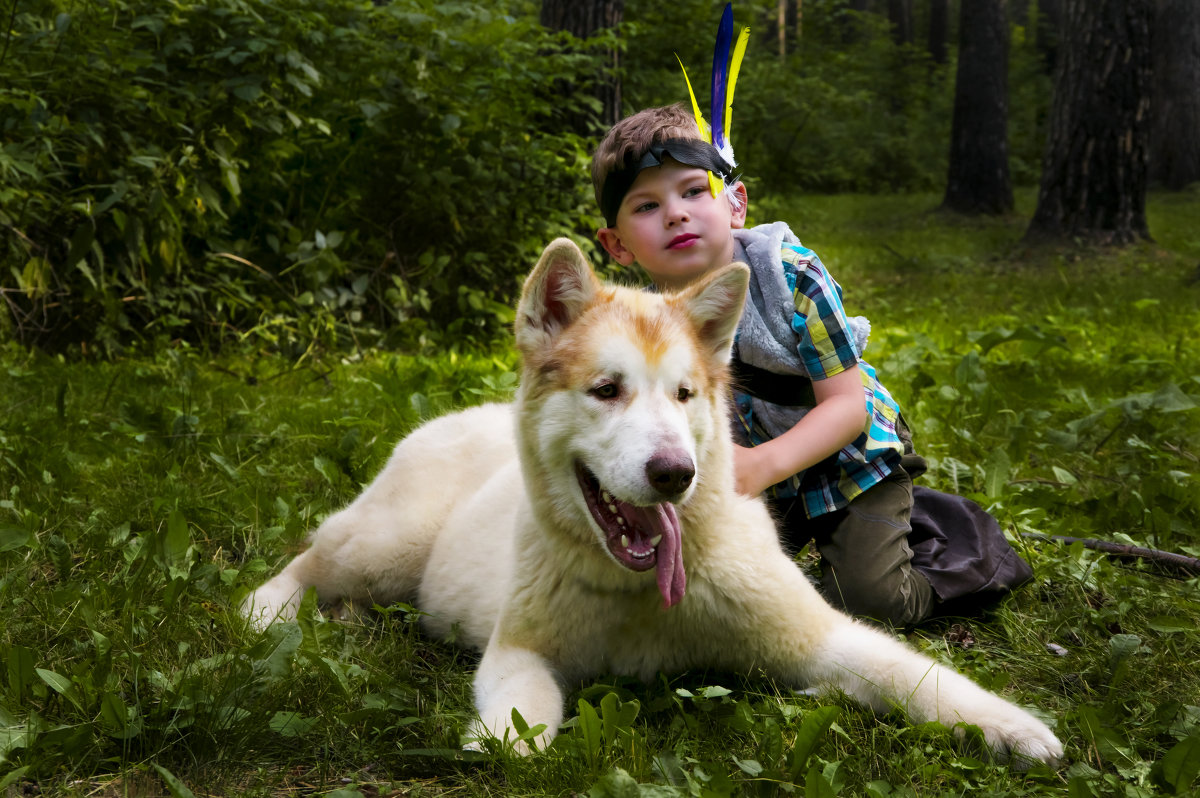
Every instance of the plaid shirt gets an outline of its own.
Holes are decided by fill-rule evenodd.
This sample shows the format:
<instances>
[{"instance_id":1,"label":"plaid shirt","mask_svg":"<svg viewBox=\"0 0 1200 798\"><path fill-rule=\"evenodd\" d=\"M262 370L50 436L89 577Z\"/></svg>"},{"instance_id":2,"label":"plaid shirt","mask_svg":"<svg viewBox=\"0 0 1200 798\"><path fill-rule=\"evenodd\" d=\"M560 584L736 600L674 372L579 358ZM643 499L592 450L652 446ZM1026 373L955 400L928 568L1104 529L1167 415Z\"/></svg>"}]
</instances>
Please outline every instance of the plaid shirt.
<instances>
[{"instance_id":1,"label":"plaid shirt","mask_svg":"<svg viewBox=\"0 0 1200 798\"><path fill-rule=\"evenodd\" d=\"M768 493L778 498L801 496L808 517L815 517L844 507L857 496L886 477L905 451L897 432L900 407L877 378L874 368L860 359L842 303L842 289L826 270L814 252L802 246L785 244L782 250L781 265L795 304L792 328L796 334L796 352L809 377L815 381L833 376L857 364L862 377L865 407L869 414L862 433L851 443L825 460L768 489ZM764 430L755 424L748 394L734 394L739 419L752 445L766 441Z\"/></svg>"}]
</instances>

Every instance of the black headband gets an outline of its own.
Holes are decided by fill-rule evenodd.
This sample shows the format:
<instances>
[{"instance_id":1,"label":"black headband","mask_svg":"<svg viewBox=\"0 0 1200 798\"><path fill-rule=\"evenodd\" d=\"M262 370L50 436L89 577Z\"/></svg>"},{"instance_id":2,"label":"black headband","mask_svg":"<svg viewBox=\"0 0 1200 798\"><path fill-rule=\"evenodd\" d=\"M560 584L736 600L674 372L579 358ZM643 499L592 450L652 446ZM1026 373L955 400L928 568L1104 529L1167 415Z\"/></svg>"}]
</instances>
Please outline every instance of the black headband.
<instances>
[{"instance_id":1,"label":"black headband","mask_svg":"<svg viewBox=\"0 0 1200 798\"><path fill-rule=\"evenodd\" d=\"M615 226L620 205L641 171L647 168L661 166L664 158L668 156L680 164L706 170L726 181L733 169L722 157L713 145L701 139L683 138L672 138L652 145L640 158L633 151L627 155L623 166L608 175L602 188L601 210L609 227Z\"/></svg>"}]
</instances>

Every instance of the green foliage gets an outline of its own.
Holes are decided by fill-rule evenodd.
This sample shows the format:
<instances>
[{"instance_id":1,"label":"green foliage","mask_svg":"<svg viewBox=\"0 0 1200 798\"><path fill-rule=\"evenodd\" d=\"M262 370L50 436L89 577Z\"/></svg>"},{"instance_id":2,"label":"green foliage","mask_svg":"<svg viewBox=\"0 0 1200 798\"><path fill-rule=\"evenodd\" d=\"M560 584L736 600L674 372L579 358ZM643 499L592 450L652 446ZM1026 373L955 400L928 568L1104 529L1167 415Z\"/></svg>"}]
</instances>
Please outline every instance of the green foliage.
<instances>
[{"instance_id":1,"label":"green foliage","mask_svg":"<svg viewBox=\"0 0 1200 798\"><path fill-rule=\"evenodd\" d=\"M131 340L178 337L211 343L250 336L294 354L315 343L375 341L389 327L400 343L417 344L433 329L458 339L493 334L511 321L510 300L520 277L547 240L590 220L590 199L580 178L587 155L583 140L563 132L562 118L585 101L537 90L552 78L567 80L595 69L591 54L566 50L536 24L472 4L403 0L377 5L361 0L179 2L45 0L17 4L0 71L0 284L18 337L52 347L91 346L112 353Z\"/></svg>"}]
</instances>

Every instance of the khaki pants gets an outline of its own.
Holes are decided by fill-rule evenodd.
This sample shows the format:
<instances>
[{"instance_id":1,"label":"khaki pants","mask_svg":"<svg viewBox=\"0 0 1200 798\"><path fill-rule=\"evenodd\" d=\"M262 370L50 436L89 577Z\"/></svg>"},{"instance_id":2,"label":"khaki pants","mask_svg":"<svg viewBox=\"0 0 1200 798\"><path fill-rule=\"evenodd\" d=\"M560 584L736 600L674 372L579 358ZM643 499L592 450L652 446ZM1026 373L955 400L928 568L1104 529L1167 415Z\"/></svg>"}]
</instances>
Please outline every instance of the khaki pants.
<instances>
[{"instance_id":1,"label":"khaki pants","mask_svg":"<svg viewBox=\"0 0 1200 798\"><path fill-rule=\"evenodd\" d=\"M822 557L820 586L827 600L853 614L898 626L909 626L930 616L935 604L935 597L928 579L912 565L913 553L908 544L913 498L912 477L925 471L925 460L912 453L903 456L901 462L886 479L856 497L846 508L811 519L806 518L801 501L789 499L783 502L768 500L785 543L798 548L813 538Z\"/></svg>"}]
</instances>

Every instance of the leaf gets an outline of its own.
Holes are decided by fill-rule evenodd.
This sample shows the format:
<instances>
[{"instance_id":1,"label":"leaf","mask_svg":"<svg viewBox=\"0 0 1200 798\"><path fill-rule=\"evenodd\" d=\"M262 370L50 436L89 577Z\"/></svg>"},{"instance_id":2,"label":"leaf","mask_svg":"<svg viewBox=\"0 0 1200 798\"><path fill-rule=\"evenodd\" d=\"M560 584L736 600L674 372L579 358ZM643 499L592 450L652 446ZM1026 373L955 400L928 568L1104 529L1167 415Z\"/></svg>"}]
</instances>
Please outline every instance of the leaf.
<instances>
[{"instance_id":1,"label":"leaf","mask_svg":"<svg viewBox=\"0 0 1200 798\"><path fill-rule=\"evenodd\" d=\"M1160 615L1151 619L1147 622L1147 626L1152 630L1163 633L1188 632L1193 632L1197 630L1197 625L1195 621L1191 619Z\"/></svg>"},{"instance_id":2,"label":"leaf","mask_svg":"<svg viewBox=\"0 0 1200 798\"><path fill-rule=\"evenodd\" d=\"M318 455L314 457L313 464L317 471L332 485L336 485L338 481L339 472L336 465L329 459Z\"/></svg>"},{"instance_id":3,"label":"leaf","mask_svg":"<svg viewBox=\"0 0 1200 798\"><path fill-rule=\"evenodd\" d=\"M808 761L833 723L840 714L840 708L831 706L822 706L806 713L791 751L789 772L791 781L796 782Z\"/></svg>"},{"instance_id":4,"label":"leaf","mask_svg":"<svg viewBox=\"0 0 1200 798\"><path fill-rule=\"evenodd\" d=\"M1196 733L1174 746L1162 759L1157 766L1158 775L1165 786L1173 790L1178 795L1190 789L1200 772L1200 733Z\"/></svg>"},{"instance_id":5,"label":"leaf","mask_svg":"<svg viewBox=\"0 0 1200 798\"><path fill-rule=\"evenodd\" d=\"M35 671L40 678L49 686L57 692L65 696L71 690L72 682L65 677L53 671L41 668L36 668Z\"/></svg>"},{"instance_id":6,"label":"leaf","mask_svg":"<svg viewBox=\"0 0 1200 798\"><path fill-rule=\"evenodd\" d=\"M9 648L7 665L10 694L16 699L20 699L28 685L32 682L34 675L34 655L32 650L24 646L18 645L13 645Z\"/></svg>"},{"instance_id":7,"label":"leaf","mask_svg":"<svg viewBox=\"0 0 1200 798\"><path fill-rule=\"evenodd\" d=\"M4 794L8 795L7 789L21 780L32 766L26 765L10 771L2 778L0 778L0 791L5 791ZM0 761L2 761L7 750L4 746L2 736L0 736Z\"/></svg>"},{"instance_id":8,"label":"leaf","mask_svg":"<svg viewBox=\"0 0 1200 798\"><path fill-rule=\"evenodd\" d=\"M584 699L579 699L578 708L579 723L577 727L582 735L586 754L591 766L595 767L602 749L602 726L596 711L592 705Z\"/></svg>"},{"instance_id":9,"label":"leaf","mask_svg":"<svg viewBox=\"0 0 1200 798\"><path fill-rule=\"evenodd\" d=\"M257 660L272 677L281 678L290 676L295 654L305 636L296 622L273 623L265 632L263 641L254 647L254 653L262 652Z\"/></svg>"},{"instance_id":10,"label":"leaf","mask_svg":"<svg viewBox=\"0 0 1200 798\"><path fill-rule=\"evenodd\" d=\"M814 764L808 771L805 781L805 798L833 798L836 794L832 786L822 772L818 765Z\"/></svg>"},{"instance_id":11,"label":"leaf","mask_svg":"<svg viewBox=\"0 0 1200 798\"><path fill-rule=\"evenodd\" d=\"M32 535L28 530L20 529L13 527L0 527L0 552L9 551L28 546L32 539Z\"/></svg>"},{"instance_id":12,"label":"leaf","mask_svg":"<svg viewBox=\"0 0 1200 798\"><path fill-rule=\"evenodd\" d=\"M308 733L317 723L317 719L303 716L294 711L279 711L274 713L269 723L269 727L278 734L284 737L300 737Z\"/></svg>"},{"instance_id":13,"label":"leaf","mask_svg":"<svg viewBox=\"0 0 1200 798\"><path fill-rule=\"evenodd\" d=\"M989 455L985 465L984 482L985 494L990 498L997 498L1002 494L1010 476L1011 468L1011 461L1006 451L1001 448L995 448Z\"/></svg>"},{"instance_id":14,"label":"leaf","mask_svg":"<svg viewBox=\"0 0 1200 798\"><path fill-rule=\"evenodd\" d=\"M152 763L153 766L163 780L168 790L173 798L195 798L194 793L177 777L167 769L156 763Z\"/></svg>"},{"instance_id":15,"label":"leaf","mask_svg":"<svg viewBox=\"0 0 1200 798\"><path fill-rule=\"evenodd\" d=\"M615 768L604 776L586 793L591 798L640 798L641 792L638 783L629 773L620 768Z\"/></svg>"}]
</instances>

